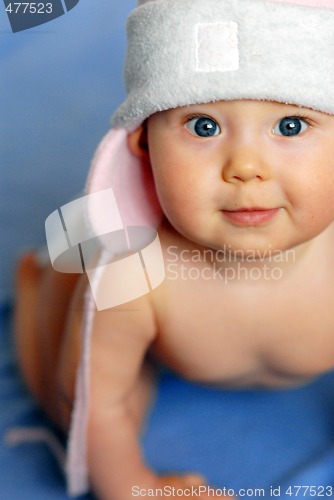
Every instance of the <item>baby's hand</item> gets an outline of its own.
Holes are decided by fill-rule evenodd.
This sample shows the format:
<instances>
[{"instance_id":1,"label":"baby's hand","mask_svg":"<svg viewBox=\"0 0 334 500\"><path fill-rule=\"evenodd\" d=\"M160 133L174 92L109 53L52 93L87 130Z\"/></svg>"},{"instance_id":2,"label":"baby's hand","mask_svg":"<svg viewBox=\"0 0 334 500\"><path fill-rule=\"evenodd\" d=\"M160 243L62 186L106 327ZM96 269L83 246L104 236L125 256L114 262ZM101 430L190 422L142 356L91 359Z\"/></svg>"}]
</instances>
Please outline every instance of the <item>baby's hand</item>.
<instances>
[{"instance_id":1,"label":"baby's hand","mask_svg":"<svg viewBox=\"0 0 334 500\"><path fill-rule=\"evenodd\" d=\"M163 491L166 498L171 496L178 498L192 498L211 499L216 497L214 488L208 486L205 478L198 474L186 474L184 475L164 475L157 478L157 488ZM224 498L220 493L219 497Z\"/></svg>"}]
</instances>

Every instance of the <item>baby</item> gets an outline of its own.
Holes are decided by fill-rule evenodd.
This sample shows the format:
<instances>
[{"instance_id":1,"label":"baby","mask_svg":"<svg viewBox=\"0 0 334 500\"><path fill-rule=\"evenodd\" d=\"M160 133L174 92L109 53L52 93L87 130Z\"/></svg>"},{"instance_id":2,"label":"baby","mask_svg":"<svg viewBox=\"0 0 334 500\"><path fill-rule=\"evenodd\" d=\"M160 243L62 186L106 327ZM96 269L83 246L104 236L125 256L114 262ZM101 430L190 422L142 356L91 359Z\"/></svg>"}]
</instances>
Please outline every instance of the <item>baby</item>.
<instances>
[{"instance_id":1,"label":"baby","mask_svg":"<svg viewBox=\"0 0 334 500\"><path fill-rule=\"evenodd\" d=\"M86 279L40 267L34 255L25 256L19 267L16 322L17 344L21 368L29 387L54 421L70 436L70 449L78 438L77 415L71 417L73 404L83 382L82 371L89 349L89 403L83 448L72 453L72 494L81 494L87 489L86 465L91 487L100 500L130 500L133 485L155 492L167 485L183 489L187 498L191 487L206 481L198 474L158 476L144 464L137 438L154 392L154 376L147 354L191 381L230 388L287 387L305 383L334 368L332 296L334 287L334 90L333 79L334 6L330 1L196 0L147 0L131 14L128 23L129 49L126 68L128 98L114 116L114 130L98 153L87 189L90 193L110 186L104 177L121 168L139 168L138 191L147 193L147 207L140 208L143 200L126 198L126 203L133 203L133 221L144 220L157 227L167 274L161 286L129 302L92 313ZM82 331L89 320L92 334L86 347L82 347ZM101 155L110 154L109 165L101 164ZM75 389L77 368L81 372ZM81 465L82 455L88 464Z\"/></svg>"}]
</instances>

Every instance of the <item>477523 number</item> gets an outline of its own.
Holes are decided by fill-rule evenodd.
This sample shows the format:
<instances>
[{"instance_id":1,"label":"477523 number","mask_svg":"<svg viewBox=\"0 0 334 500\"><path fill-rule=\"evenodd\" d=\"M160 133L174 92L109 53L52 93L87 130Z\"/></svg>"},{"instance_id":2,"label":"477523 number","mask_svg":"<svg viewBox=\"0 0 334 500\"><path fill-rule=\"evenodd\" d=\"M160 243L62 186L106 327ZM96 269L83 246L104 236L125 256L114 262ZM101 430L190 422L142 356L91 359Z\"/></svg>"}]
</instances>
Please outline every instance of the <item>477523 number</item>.
<instances>
[{"instance_id":1,"label":"477523 number","mask_svg":"<svg viewBox=\"0 0 334 500\"><path fill-rule=\"evenodd\" d=\"M285 492L286 496L295 497L299 496L302 497L310 496L319 497L332 497L334 493L334 490L332 486L298 486L290 486Z\"/></svg>"},{"instance_id":2,"label":"477523 number","mask_svg":"<svg viewBox=\"0 0 334 500\"><path fill-rule=\"evenodd\" d=\"M10 2L6 8L6 11L11 14L52 14L52 3L48 3L26 2Z\"/></svg>"}]
</instances>

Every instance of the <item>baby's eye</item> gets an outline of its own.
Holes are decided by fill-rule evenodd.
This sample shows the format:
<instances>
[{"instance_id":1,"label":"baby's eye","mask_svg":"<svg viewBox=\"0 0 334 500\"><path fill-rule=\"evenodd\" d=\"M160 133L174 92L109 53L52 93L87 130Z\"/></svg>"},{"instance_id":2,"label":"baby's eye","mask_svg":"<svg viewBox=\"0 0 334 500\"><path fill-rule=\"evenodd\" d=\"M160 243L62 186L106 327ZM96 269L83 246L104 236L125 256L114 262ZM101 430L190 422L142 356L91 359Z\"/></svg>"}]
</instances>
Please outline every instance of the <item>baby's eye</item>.
<instances>
[{"instance_id":1,"label":"baby's eye","mask_svg":"<svg viewBox=\"0 0 334 500\"><path fill-rule=\"evenodd\" d=\"M189 120L186 124L186 128L193 134L197 136L204 137L211 137L219 135L221 131L219 126L213 119L206 117L196 117Z\"/></svg>"},{"instance_id":2,"label":"baby's eye","mask_svg":"<svg viewBox=\"0 0 334 500\"><path fill-rule=\"evenodd\" d=\"M303 132L307 129L309 125L304 119L297 117L286 117L281 120L273 129L274 134L283 136L287 137L291 137L296 136Z\"/></svg>"}]
</instances>

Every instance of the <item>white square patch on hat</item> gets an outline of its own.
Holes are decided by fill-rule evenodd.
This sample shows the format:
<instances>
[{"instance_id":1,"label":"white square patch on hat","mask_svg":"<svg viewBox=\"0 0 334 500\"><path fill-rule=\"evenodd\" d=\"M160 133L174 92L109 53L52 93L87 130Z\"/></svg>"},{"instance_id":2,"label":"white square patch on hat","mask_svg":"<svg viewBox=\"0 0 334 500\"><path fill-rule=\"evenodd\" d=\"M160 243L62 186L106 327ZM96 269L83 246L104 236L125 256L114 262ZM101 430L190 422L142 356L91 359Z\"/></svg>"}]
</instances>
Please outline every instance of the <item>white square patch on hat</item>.
<instances>
[{"instance_id":1,"label":"white square patch on hat","mask_svg":"<svg viewBox=\"0 0 334 500\"><path fill-rule=\"evenodd\" d=\"M238 27L236 22L231 21L229 22L203 23L198 23L195 25L196 31L196 71L202 72L235 71L239 69Z\"/></svg>"}]
</instances>

